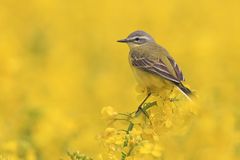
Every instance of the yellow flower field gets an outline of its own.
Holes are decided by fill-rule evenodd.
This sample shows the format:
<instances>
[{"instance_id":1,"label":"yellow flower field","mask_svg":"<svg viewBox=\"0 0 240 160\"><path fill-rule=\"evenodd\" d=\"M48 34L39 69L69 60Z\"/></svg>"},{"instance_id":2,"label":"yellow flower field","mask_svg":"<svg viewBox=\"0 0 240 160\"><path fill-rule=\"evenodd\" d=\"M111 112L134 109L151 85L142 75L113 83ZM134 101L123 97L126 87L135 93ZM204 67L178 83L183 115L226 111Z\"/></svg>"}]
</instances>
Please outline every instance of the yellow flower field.
<instances>
[{"instance_id":1,"label":"yellow flower field","mask_svg":"<svg viewBox=\"0 0 240 160\"><path fill-rule=\"evenodd\" d=\"M207 0L198 1L182 0L171 0L167 1L155 0L124 0L120 1L106 0L99 1L81 0L0 0L0 7L0 160L44 160L51 159L71 160L84 159L104 160L113 159L139 160L143 159L150 160L240 160L240 65L239 61L240 31L240 1L234 0L225 1ZM186 84L195 91L197 98L193 105L181 98L177 101L170 101L180 94L175 90L169 100L152 97L151 101L157 101L149 110L149 120L142 114L136 117L128 117L128 114L136 110L144 95L137 85L128 63L128 47L115 42L126 37L129 33L139 29L147 31L163 46L171 53L183 71L186 78Z\"/></svg>"}]
</instances>

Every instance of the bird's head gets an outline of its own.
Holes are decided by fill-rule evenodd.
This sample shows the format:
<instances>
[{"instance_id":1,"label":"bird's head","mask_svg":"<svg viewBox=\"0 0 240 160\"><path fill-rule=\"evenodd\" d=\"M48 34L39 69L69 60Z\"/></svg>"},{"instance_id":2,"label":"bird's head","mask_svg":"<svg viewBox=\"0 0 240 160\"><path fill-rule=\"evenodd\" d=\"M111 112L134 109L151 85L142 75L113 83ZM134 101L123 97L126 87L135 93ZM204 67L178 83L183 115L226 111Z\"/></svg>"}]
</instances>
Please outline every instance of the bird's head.
<instances>
[{"instance_id":1,"label":"bird's head","mask_svg":"<svg viewBox=\"0 0 240 160\"><path fill-rule=\"evenodd\" d=\"M127 38L120 40L119 40L116 42L127 43L130 48L133 48L145 45L146 44L155 42L153 38L147 33L143 31L137 30L139 31L136 31L130 34Z\"/></svg>"}]
</instances>

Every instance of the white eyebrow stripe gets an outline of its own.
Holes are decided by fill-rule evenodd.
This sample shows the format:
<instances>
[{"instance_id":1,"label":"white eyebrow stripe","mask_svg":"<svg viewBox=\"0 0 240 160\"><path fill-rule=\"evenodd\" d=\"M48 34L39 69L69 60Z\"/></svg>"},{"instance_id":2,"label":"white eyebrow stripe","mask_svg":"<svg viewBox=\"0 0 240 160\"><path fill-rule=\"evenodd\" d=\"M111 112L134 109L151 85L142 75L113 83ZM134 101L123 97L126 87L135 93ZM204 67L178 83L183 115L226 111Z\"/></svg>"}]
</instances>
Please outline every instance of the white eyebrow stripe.
<instances>
[{"instance_id":1,"label":"white eyebrow stripe","mask_svg":"<svg viewBox=\"0 0 240 160\"><path fill-rule=\"evenodd\" d=\"M133 36L135 37L131 37L130 40L133 40L137 38L149 40L152 40L148 37L146 36Z\"/></svg>"},{"instance_id":2,"label":"white eyebrow stripe","mask_svg":"<svg viewBox=\"0 0 240 160\"><path fill-rule=\"evenodd\" d=\"M140 38L150 40L150 38L146 36L140 36Z\"/></svg>"}]
</instances>

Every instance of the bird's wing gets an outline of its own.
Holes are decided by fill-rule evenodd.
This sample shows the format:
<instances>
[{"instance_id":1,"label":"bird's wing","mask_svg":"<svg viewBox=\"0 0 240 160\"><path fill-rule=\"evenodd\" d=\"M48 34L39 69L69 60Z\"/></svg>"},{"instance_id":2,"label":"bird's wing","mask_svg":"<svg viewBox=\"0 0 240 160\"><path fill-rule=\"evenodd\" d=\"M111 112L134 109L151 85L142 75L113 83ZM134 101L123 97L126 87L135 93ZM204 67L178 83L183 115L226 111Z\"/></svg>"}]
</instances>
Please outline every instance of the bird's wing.
<instances>
[{"instance_id":1,"label":"bird's wing","mask_svg":"<svg viewBox=\"0 0 240 160\"><path fill-rule=\"evenodd\" d=\"M173 68L177 78L179 81L184 81L185 79L181 70L173 58L169 56L170 57L167 57L169 61L171 64L172 68Z\"/></svg>"},{"instance_id":2,"label":"bird's wing","mask_svg":"<svg viewBox=\"0 0 240 160\"><path fill-rule=\"evenodd\" d=\"M137 68L154 74L162 77L166 79L175 83L181 83L182 80L184 80L183 75L181 71L176 63L171 57L167 57L167 58L171 65L175 73L175 75L171 72L167 65L165 64L161 58L148 57L139 55L140 54L132 53L131 56L131 61L133 66Z\"/></svg>"}]
</instances>

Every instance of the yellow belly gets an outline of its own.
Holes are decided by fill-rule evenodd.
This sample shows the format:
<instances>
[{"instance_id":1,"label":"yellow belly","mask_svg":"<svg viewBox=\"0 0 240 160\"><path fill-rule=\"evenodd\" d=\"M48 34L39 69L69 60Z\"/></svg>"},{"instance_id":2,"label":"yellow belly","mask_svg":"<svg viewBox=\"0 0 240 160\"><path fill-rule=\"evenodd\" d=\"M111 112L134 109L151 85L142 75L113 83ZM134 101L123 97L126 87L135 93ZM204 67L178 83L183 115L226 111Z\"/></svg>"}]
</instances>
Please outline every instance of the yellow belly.
<instances>
[{"instance_id":1,"label":"yellow belly","mask_svg":"<svg viewBox=\"0 0 240 160\"><path fill-rule=\"evenodd\" d=\"M167 91L165 90L170 90L175 86L171 82L159 76L146 72L136 68L132 67L133 69L133 71L138 82L142 87L146 88L149 92L154 93L159 93Z\"/></svg>"}]
</instances>

